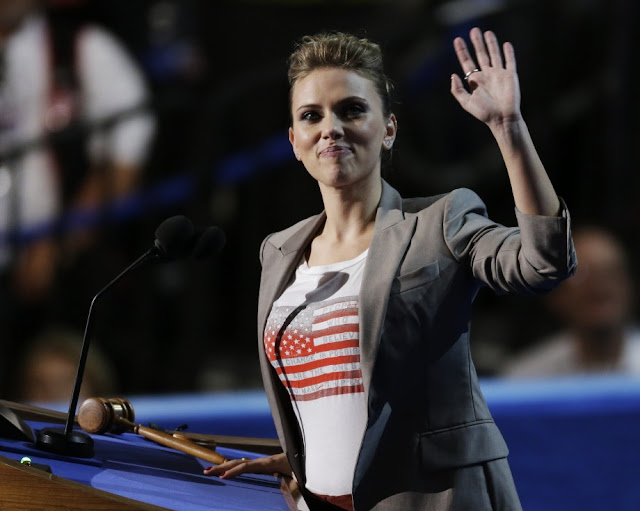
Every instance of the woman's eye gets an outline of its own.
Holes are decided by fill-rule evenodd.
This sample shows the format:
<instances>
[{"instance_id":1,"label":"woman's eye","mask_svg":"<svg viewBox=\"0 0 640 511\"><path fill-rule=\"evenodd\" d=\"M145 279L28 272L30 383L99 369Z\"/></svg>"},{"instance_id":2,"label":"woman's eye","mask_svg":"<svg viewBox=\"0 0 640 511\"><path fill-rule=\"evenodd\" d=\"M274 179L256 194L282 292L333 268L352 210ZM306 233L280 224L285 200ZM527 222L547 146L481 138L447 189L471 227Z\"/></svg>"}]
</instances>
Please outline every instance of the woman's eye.
<instances>
[{"instance_id":1,"label":"woman's eye","mask_svg":"<svg viewBox=\"0 0 640 511\"><path fill-rule=\"evenodd\" d=\"M303 112L300 117L301 120L308 121L313 121L319 119L319 116L316 112L312 111L306 111L308 112Z\"/></svg>"},{"instance_id":2,"label":"woman's eye","mask_svg":"<svg viewBox=\"0 0 640 511\"><path fill-rule=\"evenodd\" d=\"M362 105L358 104L353 104L348 106L345 111L347 115L351 117L357 117L361 115L366 112L366 108Z\"/></svg>"}]
</instances>

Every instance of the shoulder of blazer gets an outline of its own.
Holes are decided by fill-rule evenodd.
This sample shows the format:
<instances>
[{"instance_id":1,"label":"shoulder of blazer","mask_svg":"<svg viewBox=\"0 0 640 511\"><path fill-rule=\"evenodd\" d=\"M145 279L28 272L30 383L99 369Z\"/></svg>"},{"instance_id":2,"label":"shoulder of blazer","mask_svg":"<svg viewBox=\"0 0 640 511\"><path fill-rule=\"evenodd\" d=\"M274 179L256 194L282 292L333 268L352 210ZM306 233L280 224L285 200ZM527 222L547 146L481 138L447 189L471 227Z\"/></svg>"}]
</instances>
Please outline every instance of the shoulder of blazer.
<instances>
[{"instance_id":1,"label":"shoulder of blazer","mask_svg":"<svg viewBox=\"0 0 640 511\"><path fill-rule=\"evenodd\" d=\"M415 214L419 214L427 210L432 206L436 206L443 209L442 214L446 216L452 213L456 214L457 211L468 208L473 209L479 208L484 210L484 204L482 200L473 190L466 188L458 188L449 192L427 197L403 198L403 210L408 215Z\"/></svg>"},{"instance_id":2,"label":"shoulder of blazer","mask_svg":"<svg viewBox=\"0 0 640 511\"><path fill-rule=\"evenodd\" d=\"M406 198L402 197L397 190L384 180L381 199L376 220L376 229L378 232L384 230L402 220L422 213L428 211L428 214L433 214L436 210L430 209L432 205L439 205L443 215L446 208L446 203L449 197L455 195L461 195L467 197L475 194L470 190L462 188L454 190L450 192L426 197L418 197Z\"/></svg>"},{"instance_id":3,"label":"shoulder of blazer","mask_svg":"<svg viewBox=\"0 0 640 511\"><path fill-rule=\"evenodd\" d=\"M262 242L260 250L260 260L263 261L265 253L266 247L270 246L277 250L281 250L288 241L296 238L299 233L304 232L318 224L325 215L323 212L300 221L286 229L269 234Z\"/></svg>"},{"instance_id":4,"label":"shoulder of blazer","mask_svg":"<svg viewBox=\"0 0 640 511\"><path fill-rule=\"evenodd\" d=\"M277 247L281 247L284 242L294 235L299 231L305 226L310 223L317 221L318 218L324 214L320 213L299 221L293 225L280 231L270 234L267 238L269 241L269 243Z\"/></svg>"},{"instance_id":5,"label":"shoulder of blazer","mask_svg":"<svg viewBox=\"0 0 640 511\"><path fill-rule=\"evenodd\" d=\"M442 199L447 197L449 193L444 193L438 195L426 197L421 197L403 198L403 209L406 214L417 214L433 205Z\"/></svg>"}]
</instances>

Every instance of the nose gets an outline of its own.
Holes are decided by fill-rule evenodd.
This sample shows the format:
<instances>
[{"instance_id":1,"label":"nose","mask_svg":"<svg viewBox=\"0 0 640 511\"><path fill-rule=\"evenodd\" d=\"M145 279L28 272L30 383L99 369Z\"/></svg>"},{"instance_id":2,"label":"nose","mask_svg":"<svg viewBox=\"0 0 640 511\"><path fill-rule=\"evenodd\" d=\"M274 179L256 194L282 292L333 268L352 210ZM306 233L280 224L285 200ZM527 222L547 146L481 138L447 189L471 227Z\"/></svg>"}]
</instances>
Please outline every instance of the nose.
<instances>
[{"instance_id":1,"label":"nose","mask_svg":"<svg viewBox=\"0 0 640 511\"><path fill-rule=\"evenodd\" d=\"M322 137L326 139L336 139L340 138L344 136L344 131L340 117L333 113L324 117L322 131Z\"/></svg>"}]
</instances>

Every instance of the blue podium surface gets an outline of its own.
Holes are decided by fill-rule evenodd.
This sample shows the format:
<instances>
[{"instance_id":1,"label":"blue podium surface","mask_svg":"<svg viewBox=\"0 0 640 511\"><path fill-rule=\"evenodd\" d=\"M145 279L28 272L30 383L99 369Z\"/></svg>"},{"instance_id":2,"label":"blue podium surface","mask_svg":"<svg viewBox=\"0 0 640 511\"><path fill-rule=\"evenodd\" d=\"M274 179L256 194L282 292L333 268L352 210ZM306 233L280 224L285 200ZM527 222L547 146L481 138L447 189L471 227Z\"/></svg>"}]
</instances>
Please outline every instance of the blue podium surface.
<instances>
[{"instance_id":1,"label":"blue podium surface","mask_svg":"<svg viewBox=\"0 0 640 511\"><path fill-rule=\"evenodd\" d=\"M50 453L36 448L31 442L6 439L0 439L0 457L17 462L27 456L31 461L33 471L41 469L40 477L48 473L42 469L47 467L53 476L84 485L91 489L100 490L110 495L132 499L134 506L130 509L147 509L151 507L136 507L135 503L159 507L154 509L164 509L189 511L210 510L244 511L252 509L286 511L290 510L280 486L282 481L274 476L260 475L247 475L228 480L203 475L203 468L211 464L186 454L161 446L132 433L126 433L119 435L92 435L94 442L94 455L90 458L77 458ZM37 492L42 480L34 477L33 482L25 484L19 500L26 506L19 509L35 509L28 503L33 502L31 494ZM50 499L36 509L78 509L71 501L67 506L64 500L55 498L55 489ZM243 450L217 448L218 452L229 458L252 457L257 455ZM14 509L15 501L7 502L8 490L0 480L0 509ZM28 421L34 431L49 425ZM102 509L121 509L107 500ZM5 462L5 475L9 473Z\"/></svg>"},{"instance_id":2,"label":"blue podium surface","mask_svg":"<svg viewBox=\"0 0 640 511\"><path fill-rule=\"evenodd\" d=\"M522 381L490 379L481 380L481 387L494 417L510 448L510 462L525 511L636 511L640 509L640 467L640 379L605 376ZM186 423L188 431L218 434L276 438L275 431L266 398L261 391L250 392L130 398L139 422L155 422L168 429Z\"/></svg>"}]
</instances>

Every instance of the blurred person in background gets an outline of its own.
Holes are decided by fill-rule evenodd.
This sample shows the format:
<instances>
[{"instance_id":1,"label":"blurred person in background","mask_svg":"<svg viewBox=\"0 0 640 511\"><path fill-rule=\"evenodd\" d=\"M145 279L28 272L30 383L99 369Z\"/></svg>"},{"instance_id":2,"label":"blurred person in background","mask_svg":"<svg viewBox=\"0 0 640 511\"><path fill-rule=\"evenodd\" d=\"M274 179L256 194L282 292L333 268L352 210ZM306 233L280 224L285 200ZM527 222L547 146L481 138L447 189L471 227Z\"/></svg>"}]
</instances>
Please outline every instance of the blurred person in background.
<instances>
[{"instance_id":1,"label":"blurred person in background","mask_svg":"<svg viewBox=\"0 0 640 511\"><path fill-rule=\"evenodd\" d=\"M546 305L563 326L562 331L535 343L534 347L515 357L505 365L504 374L510 377L537 377L603 373L630 374L640 376L640 331L633 323L632 308L634 292L628 254L621 242L609 230L593 226L574 230L574 240L579 264L575 276L565 282L545 298Z\"/></svg>"},{"instance_id":2,"label":"blurred person in background","mask_svg":"<svg viewBox=\"0 0 640 511\"><path fill-rule=\"evenodd\" d=\"M95 251L96 233L87 214L112 200L123 197L136 188L154 131L154 119L142 108L148 100L148 91L142 74L120 43L105 30L85 23L74 9L83 2L42 2L35 0L0 0L0 326L4 353L8 343L17 343L33 335L47 314L48 300L57 302L59 307L72 308L74 304L52 299L57 280L61 280L65 299L93 268L82 257ZM86 213L77 218L71 232L59 232L55 225L64 212ZM88 303L83 296L82 311ZM5 361L14 354L10 349Z\"/></svg>"},{"instance_id":3,"label":"blurred person in background","mask_svg":"<svg viewBox=\"0 0 640 511\"><path fill-rule=\"evenodd\" d=\"M12 380L16 388L9 394L11 398L20 402L33 403L64 403L70 400L74 386L82 343L82 334L67 328L53 327L45 330L33 341L21 362L14 367L17 371ZM101 350L99 345L93 342L88 354L80 394L80 401L93 396L110 397L117 391L116 377L111 363Z\"/></svg>"}]
</instances>

